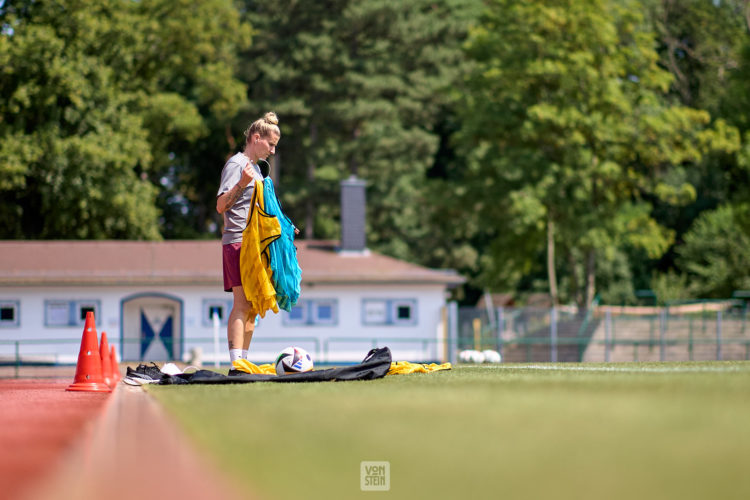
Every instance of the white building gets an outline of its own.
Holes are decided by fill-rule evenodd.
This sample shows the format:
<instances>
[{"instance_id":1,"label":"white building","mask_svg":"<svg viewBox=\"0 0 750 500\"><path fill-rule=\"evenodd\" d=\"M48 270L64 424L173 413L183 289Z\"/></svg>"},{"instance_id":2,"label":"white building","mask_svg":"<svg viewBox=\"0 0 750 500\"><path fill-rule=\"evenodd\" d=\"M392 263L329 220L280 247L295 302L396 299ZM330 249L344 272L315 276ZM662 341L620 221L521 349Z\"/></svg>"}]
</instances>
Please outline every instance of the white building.
<instances>
[{"instance_id":1,"label":"white building","mask_svg":"<svg viewBox=\"0 0 750 500\"><path fill-rule=\"evenodd\" d=\"M86 311L94 310L98 333L104 332L124 361L187 360L199 350L203 361L228 363L226 324L233 296L223 291L220 241L0 241L0 361L74 363L77 359ZM365 248L365 183L353 178L342 182L342 241L338 242L297 240L298 258L302 272L302 294L296 307L290 312L269 313L258 323L251 347L251 360L258 362L271 361L280 350L293 344L307 349L317 362L358 362L375 346L390 346L395 360L422 361L445 360L449 357L445 316L446 288L463 283L464 279L452 272L432 270L371 252Z\"/></svg>"},{"instance_id":2,"label":"white building","mask_svg":"<svg viewBox=\"0 0 750 500\"><path fill-rule=\"evenodd\" d=\"M115 345L124 360L188 359L194 347L202 349L204 362L215 359L213 312L220 318L218 344L221 362L228 362L225 321L231 308L231 294L224 292L221 277L221 244L217 241L1 241L0 254L0 358L9 361L18 354L22 361L76 362L86 311L94 310L98 332L106 331L109 342ZM333 242L297 241L298 256L303 273L302 294L293 312L268 313L258 324L251 348L253 361L270 361L278 351L289 345L300 345L321 362L360 361L371 347L389 345L396 360L445 360L445 331L442 318L447 287L464 281L455 274L432 270L370 252L341 252Z\"/></svg>"}]
</instances>

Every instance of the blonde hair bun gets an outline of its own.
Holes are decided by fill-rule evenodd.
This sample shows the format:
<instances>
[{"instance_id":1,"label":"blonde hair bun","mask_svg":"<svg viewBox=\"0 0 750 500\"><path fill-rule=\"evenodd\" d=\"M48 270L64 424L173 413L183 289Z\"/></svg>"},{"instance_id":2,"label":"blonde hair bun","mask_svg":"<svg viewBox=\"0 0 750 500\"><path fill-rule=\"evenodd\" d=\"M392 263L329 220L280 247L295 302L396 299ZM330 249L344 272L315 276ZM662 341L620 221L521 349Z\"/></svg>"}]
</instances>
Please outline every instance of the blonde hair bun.
<instances>
[{"instance_id":1,"label":"blonde hair bun","mask_svg":"<svg viewBox=\"0 0 750 500\"><path fill-rule=\"evenodd\" d=\"M272 111L266 113L263 118L264 121L269 124L276 125L279 123L277 115L273 112Z\"/></svg>"}]
</instances>

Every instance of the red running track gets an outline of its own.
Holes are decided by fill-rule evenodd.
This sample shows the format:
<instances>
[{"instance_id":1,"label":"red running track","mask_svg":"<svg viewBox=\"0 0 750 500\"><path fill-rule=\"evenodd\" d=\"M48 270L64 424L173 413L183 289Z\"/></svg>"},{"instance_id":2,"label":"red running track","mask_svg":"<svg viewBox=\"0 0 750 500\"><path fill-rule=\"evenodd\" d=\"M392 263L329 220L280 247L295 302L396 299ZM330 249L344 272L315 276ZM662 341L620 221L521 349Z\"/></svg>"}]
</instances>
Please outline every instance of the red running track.
<instances>
[{"instance_id":1,"label":"red running track","mask_svg":"<svg viewBox=\"0 0 750 500\"><path fill-rule=\"evenodd\" d=\"M248 478L229 478L187 440L175 423L142 388L119 384L113 393L69 392L65 390L73 381L72 375L65 379L8 380L0 378L0 500L130 500L143 498L193 500L218 498L255 499Z\"/></svg>"},{"instance_id":2,"label":"red running track","mask_svg":"<svg viewBox=\"0 0 750 500\"><path fill-rule=\"evenodd\" d=\"M64 390L73 382L72 378L64 380L0 380L0 485L0 499L17 499L44 478L55 468L65 451L69 449L91 423L99 417L110 393L70 392Z\"/></svg>"}]
</instances>

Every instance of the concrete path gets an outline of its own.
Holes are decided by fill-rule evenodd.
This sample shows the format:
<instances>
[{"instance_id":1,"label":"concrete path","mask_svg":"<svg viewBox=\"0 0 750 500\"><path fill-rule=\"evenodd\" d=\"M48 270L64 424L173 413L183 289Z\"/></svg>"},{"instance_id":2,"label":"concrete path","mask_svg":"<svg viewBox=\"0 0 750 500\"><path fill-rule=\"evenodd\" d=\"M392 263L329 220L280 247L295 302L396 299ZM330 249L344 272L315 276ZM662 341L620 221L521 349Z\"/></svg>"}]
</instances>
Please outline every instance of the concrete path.
<instances>
[{"instance_id":1,"label":"concrete path","mask_svg":"<svg viewBox=\"0 0 750 500\"><path fill-rule=\"evenodd\" d=\"M157 403L141 388L119 383L112 396L106 403L103 414L68 453L54 472L30 492L27 500L92 500L96 499L123 500L211 499L215 498L232 499L252 498L249 492L243 490L193 448L177 427L164 413Z\"/></svg>"}]
</instances>

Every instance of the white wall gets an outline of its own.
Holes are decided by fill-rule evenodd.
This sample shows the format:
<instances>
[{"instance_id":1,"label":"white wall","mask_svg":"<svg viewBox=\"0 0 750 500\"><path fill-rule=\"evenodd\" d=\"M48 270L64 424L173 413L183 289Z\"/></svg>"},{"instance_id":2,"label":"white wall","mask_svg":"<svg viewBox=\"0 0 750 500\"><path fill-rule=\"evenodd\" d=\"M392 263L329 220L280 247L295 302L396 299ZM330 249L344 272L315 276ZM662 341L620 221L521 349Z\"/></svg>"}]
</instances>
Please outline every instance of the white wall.
<instances>
[{"instance_id":1,"label":"white wall","mask_svg":"<svg viewBox=\"0 0 750 500\"><path fill-rule=\"evenodd\" d=\"M203 298L227 299L229 295L213 287L150 287L62 286L30 287L4 287L0 289L0 300L14 300L20 302L20 326L0 328L0 341L21 340L20 354L26 359L43 356L62 363L76 362L82 334L82 327L51 327L45 325L45 302L51 300L98 300L100 308L96 323L98 333L106 332L110 344L116 345L118 354L122 354L121 310L123 299L138 295L157 294L176 298L182 302L182 325L177 325L184 335L185 349L190 338L213 337L212 327L203 327L201 319ZM0 357L4 358L14 354L15 346L3 341L0 345Z\"/></svg>"},{"instance_id":2,"label":"white wall","mask_svg":"<svg viewBox=\"0 0 750 500\"><path fill-rule=\"evenodd\" d=\"M442 359L442 342L436 342L443 332L439 329L441 322L441 309L445 302L443 286L403 285L398 287L382 285L372 285L365 287L352 285L342 286L321 285L303 288L301 299L307 300L338 298L338 321L336 325L289 326L284 324L282 314L268 315L260 322L251 349L258 358L269 357L283 347L284 342L274 342L270 340L280 335L294 339L301 337L312 337L317 339L317 350L314 342L294 344L307 349L318 359L329 362L348 361L361 361L371 348L387 346L391 349L395 360L421 361ZM385 325L366 325L361 322L362 300L375 299L417 299L417 324L407 326Z\"/></svg>"},{"instance_id":3,"label":"white wall","mask_svg":"<svg viewBox=\"0 0 750 500\"><path fill-rule=\"evenodd\" d=\"M317 325L291 326L284 323L281 311L278 315L270 312L260 322L251 346L252 360L259 363L271 361L279 350L290 345L298 345L309 350L318 362L360 361L373 346L390 346L395 360L428 361L443 359L441 322L441 309L444 304L444 288L439 285L365 286L304 286L301 299L337 299L337 323L329 326ZM194 347L202 349L204 363L212 363L214 349L212 324L204 324L204 299L231 301L231 295L214 286L154 287L57 286L0 287L0 300L11 300L20 302L19 327L0 327L0 358L6 360L15 356L16 344L10 341L21 341L18 348L23 360L40 360L64 363L75 363L79 351L82 327L45 327L45 301L58 299L71 300L99 300L100 310L96 323L99 334L106 331L109 342L117 346L118 353L122 353L122 299L136 295L159 294L175 298L182 302L182 315L180 325L183 337L183 360L187 358ZM362 300L367 298L394 299L417 299L416 324L404 326L386 325L364 325L361 320ZM221 326L219 333L220 362L228 363L225 327Z\"/></svg>"}]
</instances>

